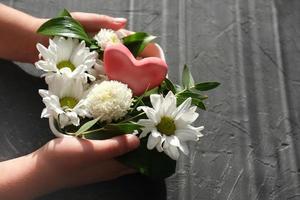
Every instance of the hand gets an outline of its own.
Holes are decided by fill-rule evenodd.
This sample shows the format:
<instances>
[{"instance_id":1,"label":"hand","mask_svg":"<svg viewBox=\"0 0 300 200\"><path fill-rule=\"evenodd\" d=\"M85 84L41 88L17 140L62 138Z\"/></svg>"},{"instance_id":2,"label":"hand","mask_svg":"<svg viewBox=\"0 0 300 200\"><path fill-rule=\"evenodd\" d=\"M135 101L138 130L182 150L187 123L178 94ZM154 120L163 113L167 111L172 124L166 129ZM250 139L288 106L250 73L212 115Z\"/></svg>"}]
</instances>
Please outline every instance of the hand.
<instances>
[{"instance_id":1,"label":"hand","mask_svg":"<svg viewBox=\"0 0 300 200\"><path fill-rule=\"evenodd\" d=\"M127 19L123 18L114 18L106 15L102 15L94 13L73 12L71 14L73 18L80 22L83 26L86 32L92 35L94 35L102 28L117 30L124 28L126 25ZM36 19L36 30L44 23L49 19ZM39 42L43 44L47 44L49 38L45 36L40 36L40 38L35 43Z\"/></svg>"},{"instance_id":2,"label":"hand","mask_svg":"<svg viewBox=\"0 0 300 200\"><path fill-rule=\"evenodd\" d=\"M48 19L36 18L26 14L12 8L6 6L0 3L0 58L2 58L16 61L33 63L38 60L38 52L35 45L39 42L46 45L48 41L48 37L42 36L36 33L37 29ZM75 12L70 14L80 22L88 33L94 34L102 28L106 28L116 30L120 29L125 27L127 20L123 18L115 18L103 15L92 13L87 13Z\"/></svg>"},{"instance_id":3,"label":"hand","mask_svg":"<svg viewBox=\"0 0 300 200\"><path fill-rule=\"evenodd\" d=\"M124 28L126 25L127 19L123 18L115 18L108 16L94 13L72 12L71 14L73 18L79 21L83 26L86 32L90 34L91 35L95 35L101 28L105 28L114 30L118 30ZM34 49L36 44L37 42L41 43L45 45L45 47L48 43L49 38L45 36L39 35L38 39L34 42ZM35 19L37 20L36 25L34 32L36 35L36 30L44 23L49 19ZM33 63L38 60L38 53L36 49L35 48L31 58L29 58L29 61Z\"/></svg>"},{"instance_id":4,"label":"hand","mask_svg":"<svg viewBox=\"0 0 300 200\"><path fill-rule=\"evenodd\" d=\"M53 182L59 181L56 184L62 187L70 187L84 184L113 179L126 174L135 172L136 171L125 166L114 159L114 158L134 149L138 147L139 143L139 139L133 135L126 135L104 140L88 140L73 138L58 138L51 141L36 152L31 155L37 158L37 160L54 177L58 177Z\"/></svg>"},{"instance_id":5,"label":"hand","mask_svg":"<svg viewBox=\"0 0 300 200\"><path fill-rule=\"evenodd\" d=\"M38 150L26 156L0 163L1 176L0 179L0 199L6 199L10 200L19 199L31 199L56 190L69 187L113 179L126 174L135 172L136 171L123 165L114 159L114 158L134 149L138 147L139 143L139 139L133 135L125 135L106 140L86 140L74 138L62 138L54 139Z\"/></svg>"}]
</instances>

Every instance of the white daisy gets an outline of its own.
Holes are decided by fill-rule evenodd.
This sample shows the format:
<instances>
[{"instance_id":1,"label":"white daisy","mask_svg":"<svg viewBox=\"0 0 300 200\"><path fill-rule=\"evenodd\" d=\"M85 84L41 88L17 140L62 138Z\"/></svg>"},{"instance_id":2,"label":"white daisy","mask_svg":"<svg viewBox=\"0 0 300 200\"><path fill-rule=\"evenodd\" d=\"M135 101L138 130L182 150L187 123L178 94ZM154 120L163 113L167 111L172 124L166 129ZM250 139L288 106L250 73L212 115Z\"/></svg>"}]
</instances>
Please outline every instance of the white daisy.
<instances>
[{"instance_id":1,"label":"white daisy","mask_svg":"<svg viewBox=\"0 0 300 200\"><path fill-rule=\"evenodd\" d=\"M99 84L94 85L88 94L86 100L86 104L89 111L94 118L100 117L99 121L106 122L110 122L114 120L118 120L126 115L132 103L132 92L127 86L127 85L120 82L111 80L112 81L104 81Z\"/></svg>"},{"instance_id":2,"label":"white daisy","mask_svg":"<svg viewBox=\"0 0 300 200\"><path fill-rule=\"evenodd\" d=\"M121 39L118 37L117 33L110 29L102 29L95 35L94 39L98 42L98 46L104 51L104 49L108 46L106 45L113 44L117 44L122 43Z\"/></svg>"},{"instance_id":3,"label":"white daisy","mask_svg":"<svg viewBox=\"0 0 300 200\"><path fill-rule=\"evenodd\" d=\"M69 73L73 77L77 77L79 76L87 81L87 77L90 77L92 81L95 78L85 72L87 71L95 65L98 54L94 51L90 52L89 48L85 46L85 42L83 41L79 42L78 39L59 37L54 37L53 39L49 39L49 44L48 48L39 43L37 44L37 48L39 52L42 59L36 62L35 65L37 68L42 70L46 72L46 76L53 73L59 73L63 70Z\"/></svg>"},{"instance_id":4,"label":"white daisy","mask_svg":"<svg viewBox=\"0 0 300 200\"><path fill-rule=\"evenodd\" d=\"M49 90L42 90L44 89L39 90L39 94L42 96L44 104L47 106L43 110L41 116L43 118L47 118L54 117L59 123L61 128L64 128L65 126L73 124L73 125L78 126L80 122L79 116L84 118L85 117L90 117L90 115L86 108L85 101L84 96L85 98L85 86L79 78L72 78L68 77L64 74L60 76L53 76L49 84Z\"/></svg>"},{"instance_id":5,"label":"white daisy","mask_svg":"<svg viewBox=\"0 0 300 200\"><path fill-rule=\"evenodd\" d=\"M150 100L153 108L145 106L141 106L136 109L139 110L143 110L149 119L140 119L137 123L143 126L141 135L139 136L142 138L147 136L151 132L148 138L147 147L149 149L156 148L160 152L164 151L170 157L176 161L179 157L179 150L188 155L189 151L186 141L196 141L203 135L199 132L205 128L203 126L199 127L194 127L191 125L198 117L198 113L196 113L196 106L191 107L191 98L186 99L179 107L176 107L176 98L174 94L170 91L165 98L161 95L155 94L150 95Z\"/></svg>"}]
</instances>

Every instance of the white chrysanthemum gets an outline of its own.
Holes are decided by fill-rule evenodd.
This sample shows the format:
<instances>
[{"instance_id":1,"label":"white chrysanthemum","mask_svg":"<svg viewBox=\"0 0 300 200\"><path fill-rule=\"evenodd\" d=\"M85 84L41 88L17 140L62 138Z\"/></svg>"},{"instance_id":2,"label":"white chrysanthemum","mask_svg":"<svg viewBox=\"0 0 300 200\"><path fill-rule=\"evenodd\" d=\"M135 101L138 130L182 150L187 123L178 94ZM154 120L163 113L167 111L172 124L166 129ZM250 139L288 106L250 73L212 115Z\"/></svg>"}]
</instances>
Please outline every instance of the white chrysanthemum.
<instances>
[{"instance_id":1,"label":"white chrysanthemum","mask_svg":"<svg viewBox=\"0 0 300 200\"><path fill-rule=\"evenodd\" d=\"M121 39L118 36L113 30L109 29L102 29L95 35L94 39L98 42L98 46L103 50L108 46L106 45L113 44L117 44L122 43Z\"/></svg>"},{"instance_id":2,"label":"white chrysanthemum","mask_svg":"<svg viewBox=\"0 0 300 200\"><path fill-rule=\"evenodd\" d=\"M79 78L72 78L68 77L64 75L54 76L51 78L51 82L49 82L49 90L39 90L39 94L42 96L44 104L47 106L43 110L41 116L43 118L47 118L54 117L59 123L61 128L64 128L65 126L73 124L73 125L78 126L80 123L79 115L81 117L90 117L90 115L87 111L84 98L85 94L85 86Z\"/></svg>"},{"instance_id":3,"label":"white chrysanthemum","mask_svg":"<svg viewBox=\"0 0 300 200\"><path fill-rule=\"evenodd\" d=\"M43 59L38 61L35 64L36 67L46 72L46 76L53 73L59 73L63 70L67 72L73 77L79 77L84 78L85 81L89 76L93 81L94 77L86 73L91 67L95 65L97 56L98 56L96 51L90 52L89 48L85 46L85 42L83 41L79 42L78 39L59 37L54 37L53 39L49 39L49 44L48 48L39 43L37 44L37 48L40 53L40 57Z\"/></svg>"},{"instance_id":4,"label":"white chrysanthemum","mask_svg":"<svg viewBox=\"0 0 300 200\"><path fill-rule=\"evenodd\" d=\"M188 141L196 141L203 135L199 132L205 128L203 126L199 127L194 127L190 124L198 118L198 113L196 113L196 106L191 107L191 98L186 99L179 107L176 107L176 98L174 94L170 91L165 98L161 95L155 94L150 95L150 100L153 108L145 106L141 106L136 109L143 110L149 119L140 119L137 123L143 126L142 131L140 138L145 137L151 132L148 138L147 147L149 149L156 148L160 152L164 151L170 157L176 161L179 157L179 150L187 155L189 152L188 147L186 143Z\"/></svg>"},{"instance_id":5,"label":"white chrysanthemum","mask_svg":"<svg viewBox=\"0 0 300 200\"><path fill-rule=\"evenodd\" d=\"M96 84L90 91L87 96L86 100L86 104L89 111L94 118L99 117L101 122L110 122L113 120L118 120L126 115L132 103L132 91L124 84L117 81L111 81L104 81L99 84Z\"/></svg>"}]
</instances>

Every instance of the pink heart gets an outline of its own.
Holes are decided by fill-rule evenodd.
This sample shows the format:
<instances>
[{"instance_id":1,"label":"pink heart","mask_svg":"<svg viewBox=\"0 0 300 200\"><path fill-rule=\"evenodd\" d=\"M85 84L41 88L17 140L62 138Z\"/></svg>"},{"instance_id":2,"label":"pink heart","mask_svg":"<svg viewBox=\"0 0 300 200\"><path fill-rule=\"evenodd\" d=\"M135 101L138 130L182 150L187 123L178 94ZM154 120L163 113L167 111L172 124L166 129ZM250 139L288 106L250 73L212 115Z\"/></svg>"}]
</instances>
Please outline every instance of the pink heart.
<instances>
[{"instance_id":1,"label":"pink heart","mask_svg":"<svg viewBox=\"0 0 300 200\"><path fill-rule=\"evenodd\" d=\"M116 80L128 85L128 87L132 89L134 95L138 96L144 93L148 88L148 90L160 85L165 78L167 74L168 66L164 60L164 56L159 47L154 44L148 45L147 47L141 55L147 57L140 60L137 60L127 48L122 44L118 44L116 45L111 45L107 47L104 52L104 59L103 57L105 73L110 80ZM148 57L150 56L158 56L156 57Z\"/></svg>"}]
</instances>

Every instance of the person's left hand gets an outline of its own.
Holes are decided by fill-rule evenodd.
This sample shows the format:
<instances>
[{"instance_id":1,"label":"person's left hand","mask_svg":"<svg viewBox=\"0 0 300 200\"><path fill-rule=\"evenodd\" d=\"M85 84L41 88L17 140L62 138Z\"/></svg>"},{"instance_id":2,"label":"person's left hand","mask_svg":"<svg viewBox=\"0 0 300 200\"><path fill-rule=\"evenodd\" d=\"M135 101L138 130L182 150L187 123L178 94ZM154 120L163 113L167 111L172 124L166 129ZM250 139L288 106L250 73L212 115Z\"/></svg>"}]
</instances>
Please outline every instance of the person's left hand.
<instances>
[{"instance_id":1,"label":"person's left hand","mask_svg":"<svg viewBox=\"0 0 300 200\"><path fill-rule=\"evenodd\" d=\"M126 25L127 19L123 18L115 18L110 16L93 13L73 12L71 14L73 18L79 21L83 26L86 32L90 34L90 35L94 35L102 28L117 30L124 28ZM35 47L35 44L39 42L43 44L43 45L47 45L49 38L45 36L39 35L38 34L37 40L32 42L36 43L32 46L34 46L32 57L28 60L33 63L38 60L38 52ZM49 19L36 18L35 21L35 27L33 31L36 32L37 29L44 23Z\"/></svg>"},{"instance_id":2,"label":"person's left hand","mask_svg":"<svg viewBox=\"0 0 300 200\"><path fill-rule=\"evenodd\" d=\"M0 59L5 59L9 60L22 62L33 63L38 60L38 52L36 48L36 43L43 43L46 47L49 40L47 36L40 35L36 32L40 26L48 20L48 19L34 17L0 3ZM104 28L116 30L124 28L126 25L127 20L124 18L116 18L104 15L91 13L74 12L70 14L83 25L86 31L90 34L94 34L102 28Z\"/></svg>"}]
</instances>

